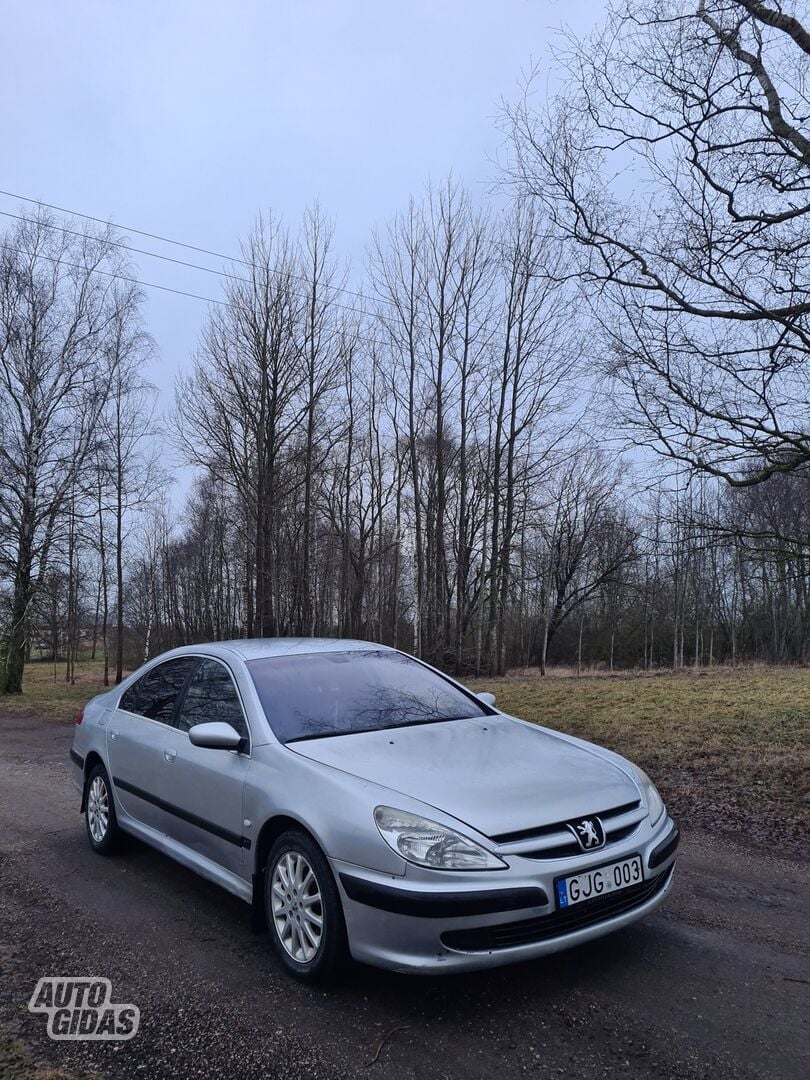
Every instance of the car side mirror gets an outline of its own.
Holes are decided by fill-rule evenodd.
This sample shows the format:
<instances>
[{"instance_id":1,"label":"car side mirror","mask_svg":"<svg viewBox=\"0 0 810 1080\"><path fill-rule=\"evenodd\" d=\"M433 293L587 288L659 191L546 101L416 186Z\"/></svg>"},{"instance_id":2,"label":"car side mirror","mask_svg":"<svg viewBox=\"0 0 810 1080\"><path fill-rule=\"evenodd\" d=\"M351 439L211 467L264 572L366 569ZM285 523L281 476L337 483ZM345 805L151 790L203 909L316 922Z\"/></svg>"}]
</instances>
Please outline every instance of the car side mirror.
<instances>
[{"instance_id":1,"label":"car side mirror","mask_svg":"<svg viewBox=\"0 0 810 1080\"><path fill-rule=\"evenodd\" d=\"M487 706L491 707L495 707L496 698L494 694L490 692L482 692L477 694L478 699Z\"/></svg>"},{"instance_id":2,"label":"car side mirror","mask_svg":"<svg viewBox=\"0 0 810 1080\"><path fill-rule=\"evenodd\" d=\"M230 724L223 722L207 722L194 725L189 729L188 734L190 741L193 745L205 748L233 750L238 749L241 743L241 737L238 733Z\"/></svg>"}]
</instances>

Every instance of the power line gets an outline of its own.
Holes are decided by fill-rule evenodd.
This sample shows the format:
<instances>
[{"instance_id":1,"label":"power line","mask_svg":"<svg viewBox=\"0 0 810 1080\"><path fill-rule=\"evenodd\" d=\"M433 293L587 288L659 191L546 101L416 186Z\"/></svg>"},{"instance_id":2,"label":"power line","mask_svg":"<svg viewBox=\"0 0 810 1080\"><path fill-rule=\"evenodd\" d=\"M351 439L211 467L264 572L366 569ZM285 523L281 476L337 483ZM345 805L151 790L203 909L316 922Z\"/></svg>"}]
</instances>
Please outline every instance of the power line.
<instances>
[{"instance_id":1,"label":"power line","mask_svg":"<svg viewBox=\"0 0 810 1080\"><path fill-rule=\"evenodd\" d=\"M245 277L201 265L144 249L137 248L123 242L104 237L102 243L133 253L147 256L188 268L199 270L232 281L239 281L246 284L252 284L251 280ZM40 224L47 228L57 230L67 235L82 238L87 235L52 222L41 222L31 217L0 210L0 215L9 218L33 224ZM336 301L332 301L336 307L361 316L367 314L365 311ZM278 274L283 272L265 266L262 270ZM299 275L289 275L295 278Z\"/></svg>"},{"instance_id":2,"label":"power line","mask_svg":"<svg viewBox=\"0 0 810 1080\"><path fill-rule=\"evenodd\" d=\"M131 276L116 272L105 270L99 267L82 265L40 252L34 253L7 243L1 245L7 250L35 258L43 258L57 265L62 265L85 272L101 274L106 277L145 287L156 289L224 307L229 307L229 302L148 281ZM370 346L384 349L388 346L379 339L357 333L356 340Z\"/></svg>"},{"instance_id":3,"label":"power line","mask_svg":"<svg viewBox=\"0 0 810 1080\"><path fill-rule=\"evenodd\" d=\"M197 245L121 224L115 226L123 231L143 236L190 250L229 262L238 263L252 269L270 269L270 272L279 274L283 272L270 268L265 268L240 257L231 256ZM99 217L61 207L41 200L0 189L0 194L12 198L35 205L45 206L60 213L85 219L103 225L116 224ZM373 303L384 303L395 306L394 301L379 297L372 297L363 292L331 284L325 284L324 287ZM307 279L301 275L292 275L307 284Z\"/></svg>"},{"instance_id":4,"label":"power line","mask_svg":"<svg viewBox=\"0 0 810 1080\"><path fill-rule=\"evenodd\" d=\"M104 237L101 241L106 245L115 247L138 254L145 255L183 266L200 270L212 274L228 278L236 275L229 275L225 272L158 253L134 247L123 242L114 240ZM87 234L66 227L53 222L41 221L35 218L0 210L0 215L20 221L43 226L50 229L54 229L68 235L80 238L87 238ZM248 281L244 277L237 280Z\"/></svg>"},{"instance_id":5,"label":"power line","mask_svg":"<svg viewBox=\"0 0 810 1080\"><path fill-rule=\"evenodd\" d=\"M225 272L143 249L137 248L122 242L104 237L102 241L105 245L112 246L137 254L145 255L186 267L201 270L205 272L227 278L232 277ZM43 225L47 228L54 229L68 235L80 238L86 238L87 234L72 230L52 222L42 222L35 218L0 210L0 215L20 221L34 224ZM236 280L247 281L244 277Z\"/></svg>"},{"instance_id":6,"label":"power line","mask_svg":"<svg viewBox=\"0 0 810 1080\"><path fill-rule=\"evenodd\" d=\"M39 252L35 253L7 244L3 244L6 250L14 251L22 255L37 258L43 258L57 265L62 265L85 272L98 273L110 278L183 296L223 306L228 306L227 302L209 297L162 285L115 272L103 270L99 267L88 267Z\"/></svg>"}]
</instances>

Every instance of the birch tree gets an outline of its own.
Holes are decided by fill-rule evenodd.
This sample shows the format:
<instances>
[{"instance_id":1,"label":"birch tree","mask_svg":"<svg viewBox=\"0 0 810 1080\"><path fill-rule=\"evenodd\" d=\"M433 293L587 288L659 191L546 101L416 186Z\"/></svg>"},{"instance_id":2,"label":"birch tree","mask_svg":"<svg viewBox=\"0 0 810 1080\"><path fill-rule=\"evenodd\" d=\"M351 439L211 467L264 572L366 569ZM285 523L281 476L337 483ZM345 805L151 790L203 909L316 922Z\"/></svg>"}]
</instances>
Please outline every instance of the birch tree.
<instances>
[{"instance_id":1,"label":"birch tree","mask_svg":"<svg viewBox=\"0 0 810 1080\"><path fill-rule=\"evenodd\" d=\"M35 219L24 220L0 239L0 555L4 572L12 583L5 653L0 670L0 693L18 693L22 688L27 629L33 600L46 573L51 549L63 524L62 513L97 437L97 427L116 368L110 343L114 325L136 316L140 297L135 287L121 280L122 261L111 230L77 236L59 230L54 220L42 210Z\"/></svg>"}]
</instances>

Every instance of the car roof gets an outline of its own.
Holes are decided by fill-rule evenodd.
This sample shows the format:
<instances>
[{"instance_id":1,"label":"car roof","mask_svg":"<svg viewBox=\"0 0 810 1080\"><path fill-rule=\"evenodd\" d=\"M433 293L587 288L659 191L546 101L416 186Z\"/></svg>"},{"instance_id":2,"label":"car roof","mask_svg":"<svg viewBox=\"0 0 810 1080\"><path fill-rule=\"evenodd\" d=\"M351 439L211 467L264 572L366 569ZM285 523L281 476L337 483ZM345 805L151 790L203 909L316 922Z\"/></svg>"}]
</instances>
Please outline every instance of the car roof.
<instances>
[{"instance_id":1,"label":"car roof","mask_svg":"<svg viewBox=\"0 0 810 1080\"><path fill-rule=\"evenodd\" d=\"M269 638L237 639L191 645L173 651L174 654L201 652L215 655L220 651L238 655L245 660L249 660L286 655L339 651L391 651L388 647L377 643L353 639L305 637L279 637Z\"/></svg>"}]
</instances>

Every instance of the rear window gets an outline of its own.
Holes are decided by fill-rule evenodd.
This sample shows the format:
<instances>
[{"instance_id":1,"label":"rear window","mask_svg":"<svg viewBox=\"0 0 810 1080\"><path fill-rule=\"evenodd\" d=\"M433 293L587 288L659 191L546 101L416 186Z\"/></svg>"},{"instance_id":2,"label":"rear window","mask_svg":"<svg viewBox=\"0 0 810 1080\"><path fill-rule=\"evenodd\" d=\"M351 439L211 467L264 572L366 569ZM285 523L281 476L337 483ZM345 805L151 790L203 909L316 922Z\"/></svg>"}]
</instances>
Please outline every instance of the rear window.
<instances>
[{"instance_id":1,"label":"rear window","mask_svg":"<svg viewBox=\"0 0 810 1080\"><path fill-rule=\"evenodd\" d=\"M413 659L396 652L358 650L349 652L324 652L264 658L248 662L248 667L269 723L276 737L283 742L484 716L489 712L476 698Z\"/></svg>"}]
</instances>

